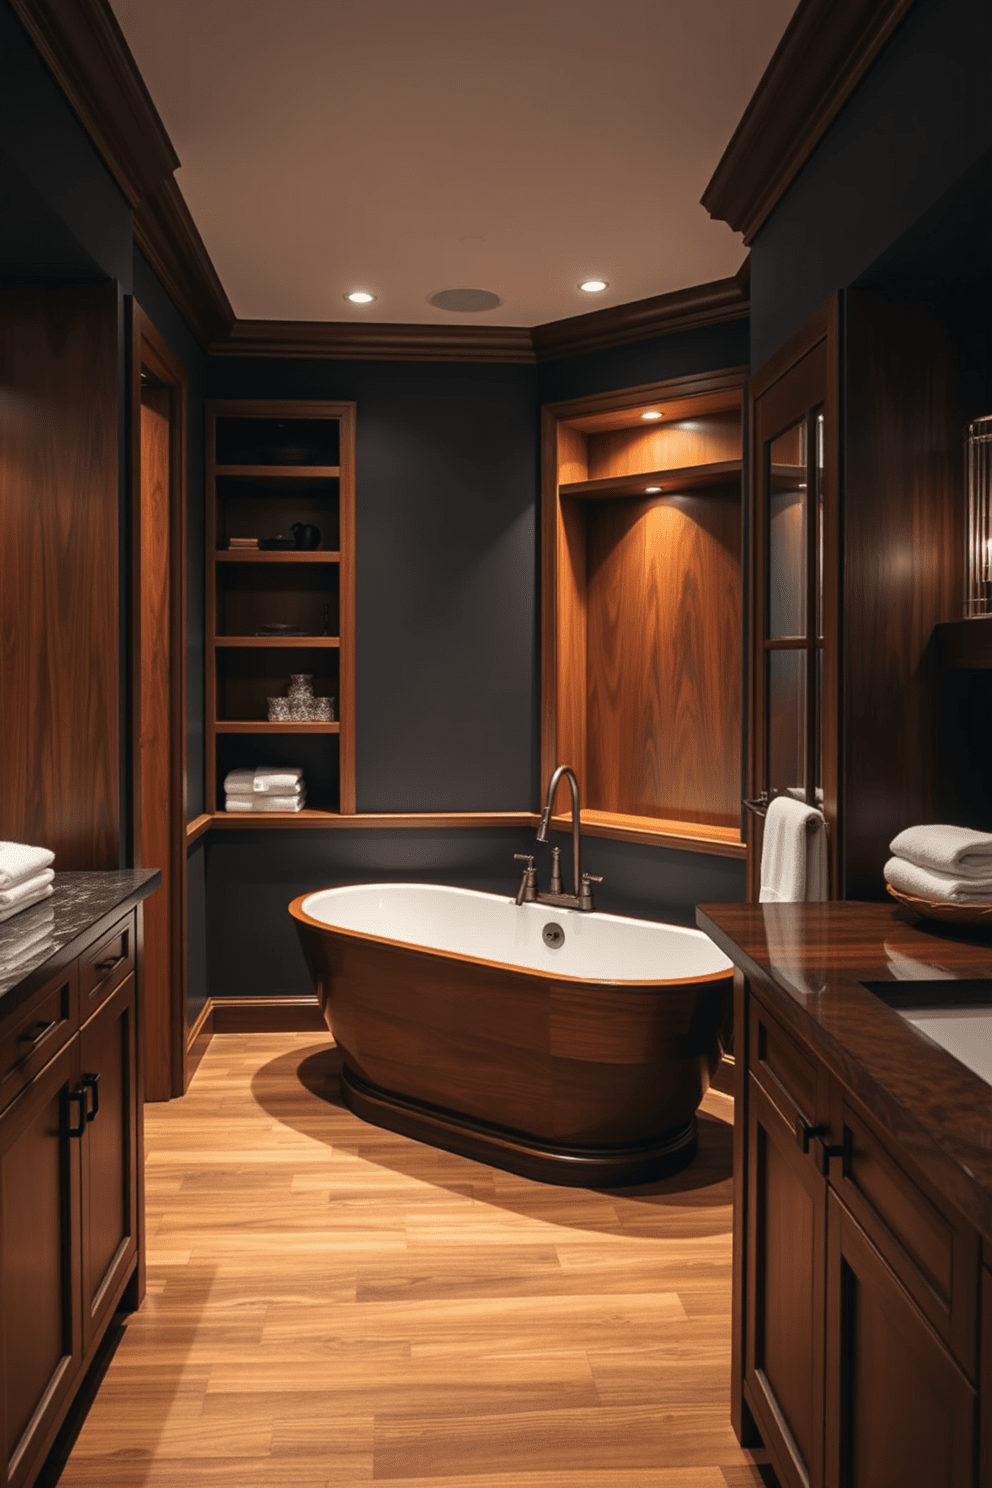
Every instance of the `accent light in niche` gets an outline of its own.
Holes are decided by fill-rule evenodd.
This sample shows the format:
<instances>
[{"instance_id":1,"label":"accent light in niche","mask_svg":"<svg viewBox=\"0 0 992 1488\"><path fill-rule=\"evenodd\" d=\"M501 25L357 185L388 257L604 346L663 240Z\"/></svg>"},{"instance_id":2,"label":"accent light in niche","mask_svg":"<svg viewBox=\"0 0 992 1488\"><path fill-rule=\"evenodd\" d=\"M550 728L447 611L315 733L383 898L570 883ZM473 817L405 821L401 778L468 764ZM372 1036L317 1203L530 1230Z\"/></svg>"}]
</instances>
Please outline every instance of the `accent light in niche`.
<instances>
[{"instance_id":1,"label":"accent light in niche","mask_svg":"<svg viewBox=\"0 0 992 1488\"><path fill-rule=\"evenodd\" d=\"M655 485L653 486L649 486L645 488L645 494L659 494L663 489L659 486Z\"/></svg>"},{"instance_id":2,"label":"accent light in niche","mask_svg":"<svg viewBox=\"0 0 992 1488\"><path fill-rule=\"evenodd\" d=\"M374 302L376 298L374 294L360 289L344 294L344 298L352 304L361 305L365 305Z\"/></svg>"},{"instance_id":3,"label":"accent light in niche","mask_svg":"<svg viewBox=\"0 0 992 1488\"><path fill-rule=\"evenodd\" d=\"M661 419L663 417L663 413L659 411L647 411L641 414L641 419L647 421L653 421Z\"/></svg>"},{"instance_id":4,"label":"accent light in niche","mask_svg":"<svg viewBox=\"0 0 992 1488\"><path fill-rule=\"evenodd\" d=\"M608 288L608 281L598 278L591 278L581 282L578 287L581 291L592 294L601 292Z\"/></svg>"}]
</instances>

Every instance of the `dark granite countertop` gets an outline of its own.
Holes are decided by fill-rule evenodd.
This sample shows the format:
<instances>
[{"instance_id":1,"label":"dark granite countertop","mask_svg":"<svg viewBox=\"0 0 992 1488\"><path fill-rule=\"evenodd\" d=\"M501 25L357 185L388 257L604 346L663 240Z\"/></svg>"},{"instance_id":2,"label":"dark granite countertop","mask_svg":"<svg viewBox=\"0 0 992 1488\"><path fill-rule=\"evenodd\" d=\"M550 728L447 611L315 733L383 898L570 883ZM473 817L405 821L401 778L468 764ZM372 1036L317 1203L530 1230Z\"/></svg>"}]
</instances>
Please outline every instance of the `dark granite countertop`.
<instances>
[{"instance_id":1,"label":"dark granite countertop","mask_svg":"<svg viewBox=\"0 0 992 1488\"><path fill-rule=\"evenodd\" d=\"M884 903L837 902L824 904L708 905L697 908L697 923L744 972L783 1022L804 1039L911 1159L981 1232L992 1247L992 1086L908 1024L897 1011L862 985L865 981L992 980L992 938L985 932L921 921L906 909Z\"/></svg>"},{"instance_id":2,"label":"dark granite countertop","mask_svg":"<svg viewBox=\"0 0 992 1488\"><path fill-rule=\"evenodd\" d=\"M56 872L52 896L0 924L0 1003L9 996L14 1001L20 989L29 990L49 971L55 972L61 963L73 957L73 943L97 927L100 921L139 902L153 892L162 881L159 870L125 870Z\"/></svg>"}]
</instances>

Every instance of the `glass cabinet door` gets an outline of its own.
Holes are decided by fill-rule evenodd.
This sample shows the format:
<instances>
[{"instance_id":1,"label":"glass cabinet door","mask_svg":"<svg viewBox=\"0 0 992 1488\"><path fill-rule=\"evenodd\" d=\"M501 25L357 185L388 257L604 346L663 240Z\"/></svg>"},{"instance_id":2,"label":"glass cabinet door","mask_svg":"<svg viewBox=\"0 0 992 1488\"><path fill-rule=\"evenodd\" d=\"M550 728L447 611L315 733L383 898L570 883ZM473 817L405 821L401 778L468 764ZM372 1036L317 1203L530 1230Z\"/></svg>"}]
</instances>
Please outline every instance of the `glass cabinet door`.
<instances>
[{"instance_id":1,"label":"glass cabinet door","mask_svg":"<svg viewBox=\"0 0 992 1488\"><path fill-rule=\"evenodd\" d=\"M752 429L754 441L751 635L752 705L750 752L749 896L757 898L763 805L783 792L814 806L824 805L824 649L829 598L825 593L827 402L827 344L822 341L752 401Z\"/></svg>"}]
</instances>

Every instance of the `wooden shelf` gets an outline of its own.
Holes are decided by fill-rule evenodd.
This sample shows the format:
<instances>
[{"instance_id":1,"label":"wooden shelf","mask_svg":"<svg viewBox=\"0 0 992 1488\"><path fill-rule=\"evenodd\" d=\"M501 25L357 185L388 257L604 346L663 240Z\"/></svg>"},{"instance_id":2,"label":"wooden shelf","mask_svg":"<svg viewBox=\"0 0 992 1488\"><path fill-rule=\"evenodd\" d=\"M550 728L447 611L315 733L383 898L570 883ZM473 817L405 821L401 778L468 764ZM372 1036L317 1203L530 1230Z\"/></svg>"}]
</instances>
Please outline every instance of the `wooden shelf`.
<instances>
[{"instance_id":1,"label":"wooden shelf","mask_svg":"<svg viewBox=\"0 0 992 1488\"><path fill-rule=\"evenodd\" d=\"M742 841L740 828L716 826L697 822L620 814L583 809L581 813L581 829L583 834L670 848L675 850L742 859L746 857L746 844ZM560 831L571 831L571 821L566 815L552 817L552 827Z\"/></svg>"},{"instance_id":2,"label":"wooden shelf","mask_svg":"<svg viewBox=\"0 0 992 1488\"><path fill-rule=\"evenodd\" d=\"M340 477L340 466L251 465L216 465L216 473L218 477L227 477L271 480L275 479L306 480L318 480L335 479Z\"/></svg>"},{"instance_id":3,"label":"wooden shelf","mask_svg":"<svg viewBox=\"0 0 992 1488\"><path fill-rule=\"evenodd\" d=\"M302 649L339 648L341 644L340 637L331 637L305 635L301 636L218 636L213 640L216 648L267 649Z\"/></svg>"},{"instance_id":4,"label":"wooden shelf","mask_svg":"<svg viewBox=\"0 0 992 1488\"><path fill-rule=\"evenodd\" d=\"M332 734L340 732L340 722L306 722L302 721L272 722L267 720L249 721L240 720L230 721L225 720L214 723L215 733L232 735L237 734L273 735L278 734Z\"/></svg>"},{"instance_id":5,"label":"wooden shelf","mask_svg":"<svg viewBox=\"0 0 992 1488\"><path fill-rule=\"evenodd\" d=\"M940 659L943 666L956 669L992 669L992 616L979 616L966 619L938 624L935 628L940 650Z\"/></svg>"},{"instance_id":6,"label":"wooden shelf","mask_svg":"<svg viewBox=\"0 0 992 1488\"><path fill-rule=\"evenodd\" d=\"M616 477L565 483L559 487L561 496L583 499L596 499L631 496L642 497L647 493L646 487L660 487L658 494L670 494L685 491L697 491L741 481L742 463L739 459L680 468L646 472Z\"/></svg>"},{"instance_id":7,"label":"wooden shelf","mask_svg":"<svg viewBox=\"0 0 992 1488\"><path fill-rule=\"evenodd\" d=\"M239 829L265 827L317 829L434 829L442 827L465 829L491 827L524 826L536 827L540 817L530 812L508 813L412 813L348 814L305 808L295 813L229 813L220 810L208 818L210 827ZM516 881L512 872L508 876L507 896L514 890Z\"/></svg>"},{"instance_id":8,"label":"wooden shelf","mask_svg":"<svg viewBox=\"0 0 992 1488\"><path fill-rule=\"evenodd\" d=\"M340 551L321 551L230 549L217 549L214 554L215 561L219 563L309 564L338 564L341 560Z\"/></svg>"}]
</instances>

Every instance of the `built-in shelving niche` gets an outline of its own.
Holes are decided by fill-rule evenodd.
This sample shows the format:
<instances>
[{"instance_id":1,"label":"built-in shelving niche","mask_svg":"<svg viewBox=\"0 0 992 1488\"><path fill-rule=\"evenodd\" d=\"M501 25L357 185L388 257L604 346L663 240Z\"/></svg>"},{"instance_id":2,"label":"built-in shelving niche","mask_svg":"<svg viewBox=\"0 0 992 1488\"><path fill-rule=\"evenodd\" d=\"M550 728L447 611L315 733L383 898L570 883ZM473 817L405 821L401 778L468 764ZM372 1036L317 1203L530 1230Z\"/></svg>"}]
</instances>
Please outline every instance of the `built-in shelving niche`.
<instances>
[{"instance_id":1,"label":"built-in shelving niche","mask_svg":"<svg viewBox=\"0 0 992 1488\"><path fill-rule=\"evenodd\" d=\"M729 856L744 856L741 834L742 646L742 399L745 371L740 368L547 406L543 414L543 639L542 778L545 783L556 763L571 763L582 782L584 831ZM555 807L567 809L563 793Z\"/></svg>"}]
</instances>

